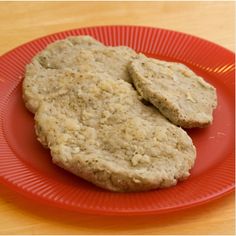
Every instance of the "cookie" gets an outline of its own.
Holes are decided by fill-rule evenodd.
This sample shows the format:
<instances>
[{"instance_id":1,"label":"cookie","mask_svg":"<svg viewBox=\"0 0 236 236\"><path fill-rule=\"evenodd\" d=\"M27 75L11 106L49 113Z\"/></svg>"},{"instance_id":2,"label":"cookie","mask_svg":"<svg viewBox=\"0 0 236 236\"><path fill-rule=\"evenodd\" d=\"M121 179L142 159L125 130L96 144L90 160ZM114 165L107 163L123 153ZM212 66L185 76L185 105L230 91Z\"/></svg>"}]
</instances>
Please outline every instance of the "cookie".
<instances>
[{"instance_id":1,"label":"cookie","mask_svg":"<svg viewBox=\"0 0 236 236\"><path fill-rule=\"evenodd\" d=\"M131 49L125 46L113 47L107 47L89 36L79 36L77 37L72 37L52 43L45 49L33 58L31 63L26 68L25 77L23 83L23 96L26 106L31 112L35 113L41 101L47 100L52 95L53 97L60 87L60 81L55 80L55 78L61 78L54 75L63 73L63 71L67 71L69 73L79 72L84 73L90 72L95 73L107 73L113 77L113 79L121 79L131 83L131 79L129 75L127 65L137 54Z\"/></svg>"},{"instance_id":2,"label":"cookie","mask_svg":"<svg viewBox=\"0 0 236 236\"><path fill-rule=\"evenodd\" d=\"M216 89L202 78L196 74L186 66L180 63L169 62L148 58L143 55L140 55L129 64L129 71L134 85L142 98L151 103L166 117L175 124L184 128L204 127L212 123L213 117L213 111L216 107L217 101Z\"/></svg>"},{"instance_id":3,"label":"cookie","mask_svg":"<svg viewBox=\"0 0 236 236\"><path fill-rule=\"evenodd\" d=\"M141 191L172 186L176 184L178 180L182 180L187 178L195 160L196 152L191 139L183 129L172 124L152 106L145 106L138 98L137 92L133 89L132 85L122 80L115 80L107 73L82 73L78 72L70 75L70 80L75 81L66 88L66 92L53 98L50 102L44 100L35 114L36 130L39 141L50 149L53 162L68 171L102 188L120 192ZM65 84L69 79L65 77L60 77L65 79Z\"/></svg>"}]
</instances>

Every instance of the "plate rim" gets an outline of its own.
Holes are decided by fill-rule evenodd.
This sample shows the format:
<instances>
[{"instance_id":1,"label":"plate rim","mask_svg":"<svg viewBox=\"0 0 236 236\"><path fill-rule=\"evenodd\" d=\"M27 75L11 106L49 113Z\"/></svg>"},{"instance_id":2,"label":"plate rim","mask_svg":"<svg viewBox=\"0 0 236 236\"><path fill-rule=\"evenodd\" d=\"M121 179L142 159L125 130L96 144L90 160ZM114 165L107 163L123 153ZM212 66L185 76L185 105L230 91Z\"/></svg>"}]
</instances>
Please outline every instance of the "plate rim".
<instances>
[{"instance_id":1,"label":"plate rim","mask_svg":"<svg viewBox=\"0 0 236 236\"><path fill-rule=\"evenodd\" d=\"M28 41L8 50L2 54L0 55L0 59L15 50L27 44L32 43L36 41L40 40L46 37L48 37L65 32L74 31L82 29L104 28L111 27L123 27L127 28L131 27L140 28L147 28L151 29L158 30L180 34L185 35L188 37L192 37L211 44L220 48L227 51L233 55L235 55L235 52L216 43L207 39L199 37L199 36L191 34L181 31L170 29L159 27L150 26L142 25L100 25L96 26L80 27L77 28L67 29L44 35L40 36L36 38L31 39Z\"/></svg>"}]
</instances>

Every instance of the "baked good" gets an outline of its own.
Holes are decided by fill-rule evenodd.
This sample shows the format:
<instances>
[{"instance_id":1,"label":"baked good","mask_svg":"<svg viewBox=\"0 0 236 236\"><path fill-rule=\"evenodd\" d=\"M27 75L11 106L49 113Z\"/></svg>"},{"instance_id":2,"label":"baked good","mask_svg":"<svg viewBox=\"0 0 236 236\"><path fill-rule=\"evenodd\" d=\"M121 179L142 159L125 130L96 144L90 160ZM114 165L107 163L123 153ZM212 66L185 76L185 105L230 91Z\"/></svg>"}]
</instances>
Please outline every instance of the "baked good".
<instances>
[{"instance_id":1,"label":"baked good","mask_svg":"<svg viewBox=\"0 0 236 236\"><path fill-rule=\"evenodd\" d=\"M26 68L25 77L23 83L23 96L26 106L31 112L35 113L41 101L46 100L51 96L55 96L58 90L61 86L60 81L55 80L55 78L62 78L55 75L60 74L65 70L69 73L80 72L107 73L115 79L122 79L128 82L131 82L127 67L128 63L137 55L132 49L124 46L114 47L105 47L103 44L88 36L78 36L76 37L69 37L63 40L60 40L48 45L45 49L34 57L31 62ZM72 81L68 81L65 83L69 83Z\"/></svg>"},{"instance_id":2,"label":"baked good","mask_svg":"<svg viewBox=\"0 0 236 236\"><path fill-rule=\"evenodd\" d=\"M122 80L116 80L106 73L85 73L77 72L71 74L70 81L75 81L63 88L65 92L53 98L50 102L46 100L42 102L35 115L36 131L39 141L50 149L53 162L59 166L103 188L119 192L140 191L172 186L176 184L178 180L182 180L188 177L195 160L196 152L191 139L183 129L172 124L152 106L145 106L138 98L137 92L133 89L132 85ZM68 78L62 76L58 81L64 79L67 84Z\"/></svg>"},{"instance_id":3,"label":"baked good","mask_svg":"<svg viewBox=\"0 0 236 236\"><path fill-rule=\"evenodd\" d=\"M216 89L202 78L196 74L186 66L180 63L168 62L145 57L144 55L140 55L129 64L129 71L134 85L141 97L151 103L166 117L172 122L177 125L185 128L204 127L212 123L213 117L213 111L217 104Z\"/></svg>"}]
</instances>

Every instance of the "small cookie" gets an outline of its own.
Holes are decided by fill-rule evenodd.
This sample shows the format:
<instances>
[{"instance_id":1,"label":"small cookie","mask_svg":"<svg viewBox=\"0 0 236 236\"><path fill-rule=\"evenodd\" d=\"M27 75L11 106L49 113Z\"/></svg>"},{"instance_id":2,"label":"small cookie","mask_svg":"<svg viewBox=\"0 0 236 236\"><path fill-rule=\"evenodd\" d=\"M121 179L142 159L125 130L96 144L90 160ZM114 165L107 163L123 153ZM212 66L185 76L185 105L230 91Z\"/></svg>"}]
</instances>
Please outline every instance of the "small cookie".
<instances>
[{"instance_id":1,"label":"small cookie","mask_svg":"<svg viewBox=\"0 0 236 236\"><path fill-rule=\"evenodd\" d=\"M175 124L184 128L204 127L212 123L213 117L212 113L217 104L217 100L216 89L211 85L205 81L204 81L202 77L198 76L191 70L183 64L163 61L155 59L148 58L143 55L140 55L129 64L129 71L134 85L138 91L142 98L152 103L155 107L159 109L162 114Z\"/></svg>"}]
</instances>

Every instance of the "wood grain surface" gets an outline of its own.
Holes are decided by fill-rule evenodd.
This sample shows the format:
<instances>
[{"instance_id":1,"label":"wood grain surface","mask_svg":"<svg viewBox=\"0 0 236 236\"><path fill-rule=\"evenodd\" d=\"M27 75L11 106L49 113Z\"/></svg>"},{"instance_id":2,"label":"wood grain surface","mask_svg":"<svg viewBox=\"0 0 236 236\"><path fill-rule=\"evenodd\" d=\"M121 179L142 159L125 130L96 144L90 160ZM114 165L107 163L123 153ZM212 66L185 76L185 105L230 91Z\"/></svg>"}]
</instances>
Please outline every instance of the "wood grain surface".
<instances>
[{"instance_id":1,"label":"wood grain surface","mask_svg":"<svg viewBox=\"0 0 236 236\"><path fill-rule=\"evenodd\" d=\"M233 51L235 45L234 36L234 2L128 2L27 2L0 2L0 55L21 44L41 36L56 32L79 27L111 24L128 25L140 25L160 27L184 32L201 37L221 45ZM0 184L0 234L199 234L235 234L234 215L234 193L225 197L201 206L179 212L155 216L135 217L107 217L87 215L63 211L58 209L46 207L26 199Z\"/></svg>"}]
</instances>

